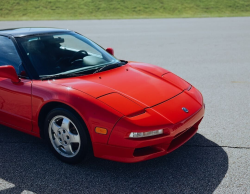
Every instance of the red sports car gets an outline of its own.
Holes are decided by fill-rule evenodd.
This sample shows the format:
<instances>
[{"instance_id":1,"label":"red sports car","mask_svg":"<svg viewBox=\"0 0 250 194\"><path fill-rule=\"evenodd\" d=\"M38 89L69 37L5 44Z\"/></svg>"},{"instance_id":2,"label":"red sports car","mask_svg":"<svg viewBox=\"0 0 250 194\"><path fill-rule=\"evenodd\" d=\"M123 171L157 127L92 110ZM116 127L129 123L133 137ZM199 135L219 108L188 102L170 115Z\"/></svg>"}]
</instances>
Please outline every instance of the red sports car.
<instances>
[{"instance_id":1,"label":"red sports car","mask_svg":"<svg viewBox=\"0 0 250 194\"><path fill-rule=\"evenodd\" d=\"M77 163L86 158L93 153L97 157L123 162L138 162L161 156L171 152L186 142L195 134L204 115L205 108L202 95L195 87L169 71L153 65L116 59L112 48L104 49L84 36L72 31L61 29L37 28L0 29L0 123L10 127L41 138L46 139L53 153L61 160L68 163Z\"/></svg>"}]
</instances>

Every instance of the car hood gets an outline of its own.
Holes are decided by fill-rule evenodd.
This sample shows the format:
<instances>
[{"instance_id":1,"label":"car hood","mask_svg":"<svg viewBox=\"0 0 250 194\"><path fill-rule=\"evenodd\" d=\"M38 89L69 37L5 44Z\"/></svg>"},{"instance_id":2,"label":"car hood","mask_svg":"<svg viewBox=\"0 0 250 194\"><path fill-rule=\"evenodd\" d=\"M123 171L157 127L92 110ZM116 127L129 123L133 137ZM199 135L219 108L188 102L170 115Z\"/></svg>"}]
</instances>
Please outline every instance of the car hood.
<instances>
[{"instance_id":1,"label":"car hood","mask_svg":"<svg viewBox=\"0 0 250 194\"><path fill-rule=\"evenodd\" d=\"M181 93L184 89L182 85L176 84L167 78L166 79L166 74L171 74L167 71L162 69L157 69L158 67L149 65L134 63L127 63L129 64L117 68L85 76L71 78L65 79L59 79L54 81L54 83L62 85L81 91L90 95L96 98L98 98L111 93L117 93L143 107L144 108L153 106L176 96ZM155 68L155 72L151 70ZM182 78L174 78L178 80ZM187 84L184 80L181 81ZM172 79L171 76L168 78Z\"/></svg>"}]
</instances>

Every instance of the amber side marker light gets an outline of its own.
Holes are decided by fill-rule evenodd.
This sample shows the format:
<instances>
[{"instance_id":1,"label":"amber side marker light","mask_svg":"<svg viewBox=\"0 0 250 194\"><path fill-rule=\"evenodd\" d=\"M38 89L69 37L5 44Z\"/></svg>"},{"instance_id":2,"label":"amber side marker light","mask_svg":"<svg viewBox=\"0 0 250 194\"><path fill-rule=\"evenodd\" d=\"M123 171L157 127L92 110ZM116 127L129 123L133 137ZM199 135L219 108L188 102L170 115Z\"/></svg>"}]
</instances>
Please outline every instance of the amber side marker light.
<instances>
[{"instance_id":1,"label":"amber side marker light","mask_svg":"<svg viewBox=\"0 0 250 194\"><path fill-rule=\"evenodd\" d=\"M106 135L107 133L107 129L99 127L96 127L95 130L96 133Z\"/></svg>"}]
</instances>

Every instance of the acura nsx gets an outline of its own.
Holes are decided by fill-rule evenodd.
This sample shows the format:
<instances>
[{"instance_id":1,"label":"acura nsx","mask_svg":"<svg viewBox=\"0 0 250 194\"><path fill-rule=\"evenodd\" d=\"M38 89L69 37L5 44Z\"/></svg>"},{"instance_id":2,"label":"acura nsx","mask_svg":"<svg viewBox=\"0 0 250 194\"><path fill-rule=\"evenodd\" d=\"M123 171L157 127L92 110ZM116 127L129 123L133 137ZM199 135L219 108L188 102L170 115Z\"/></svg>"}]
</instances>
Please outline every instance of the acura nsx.
<instances>
[{"instance_id":1,"label":"acura nsx","mask_svg":"<svg viewBox=\"0 0 250 194\"><path fill-rule=\"evenodd\" d=\"M4 125L40 138L45 139L55 156L66 163L77 163L93 155L100 158L129 163L142 161L165 155L180 147L195 134L204 115L205 108L202 95L195 87L173 73L160 67L144 63L121 60L114 57L114 52L112 48L105 49L79 33L69 30L49 28L19 28L13 29L0 30L0 123Z\"/></svg>"}]
</instances>

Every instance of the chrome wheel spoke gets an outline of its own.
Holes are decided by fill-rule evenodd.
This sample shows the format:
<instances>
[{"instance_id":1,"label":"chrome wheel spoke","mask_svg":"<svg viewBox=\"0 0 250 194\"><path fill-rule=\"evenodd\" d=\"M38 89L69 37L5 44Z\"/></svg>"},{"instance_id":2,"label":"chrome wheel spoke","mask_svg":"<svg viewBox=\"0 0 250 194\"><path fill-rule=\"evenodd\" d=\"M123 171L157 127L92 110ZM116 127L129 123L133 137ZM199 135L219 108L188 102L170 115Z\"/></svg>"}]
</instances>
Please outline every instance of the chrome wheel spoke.
<instances>
[{"instance_id":1,"label":"chrome wheel spoke","mask_svg":"<svg viewBox=\"0 0 250 194\"><path fill-rule=\"evenodd\" d=\"M58 126L54 121L52 124L52 127L51 127L54 133L56 134L58 130L60 127L61 126Z\"/></svg>"},{"instance_id":2,"label":"chrome wheel spoke","mask_svg":"<svg viewBox=\"0 0 250 194\"><path fill-rule=\"evenodd\" d=\"M70 144L63 146L67 154L70 155L74 154L74 152L73 152L71 144Z\"/></svg>"},{"instance_id":3,"label":"chrome wheel spoke","mask_svg":"<svg viewBox=\"0 0 250 194\"><path fill-rule=\"evenodd\" d=\"M62 145L56 136L54 142L57 147L57 148Z\"/></svg>"},{"instance_id":4,"label":"chrome wheel spoke","mask_svg":"<svg viewBox=\"0 0 250 194\"><path fill-rule=\"evenodd\" d=\"M69 119L65 117L65 119L64 117L62 123L61 128L62 128L68 131L69 131L70 120Z\"/></svg>"},{"instance_id":5,"label":"chrome wheel spoke","mask_svg":"<svg viewBox=\"0 0 250 194\"><path fill-rule=\"evenodd\" d=\"M71 143L80 143L80 138L79 134L74 134L70 132L69 133L69 139Z\"/></svg>"}]
</instances>

